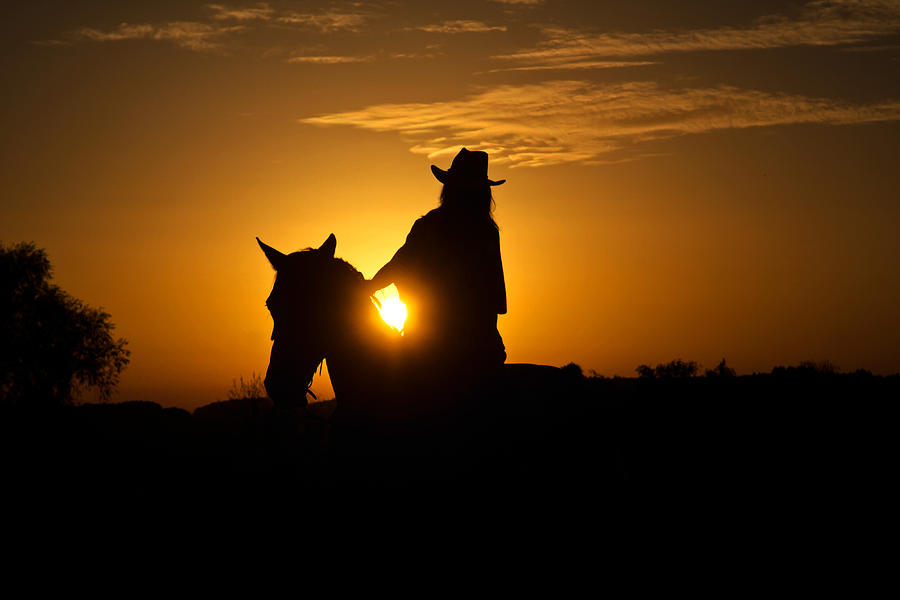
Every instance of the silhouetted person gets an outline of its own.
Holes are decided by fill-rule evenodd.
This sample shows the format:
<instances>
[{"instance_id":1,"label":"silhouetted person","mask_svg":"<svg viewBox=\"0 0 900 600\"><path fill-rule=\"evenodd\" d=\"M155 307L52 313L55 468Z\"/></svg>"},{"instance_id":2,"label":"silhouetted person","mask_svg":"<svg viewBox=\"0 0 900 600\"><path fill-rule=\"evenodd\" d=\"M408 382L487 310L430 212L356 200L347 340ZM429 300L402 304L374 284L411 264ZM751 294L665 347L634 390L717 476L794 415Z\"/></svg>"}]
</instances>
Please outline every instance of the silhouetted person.
<instances>
[{"instance_id":1,"label":"silhouetted person","mask_svg":"<svg viewBox=\"0 0 900 600\"><path fill-rule=\"evenodd\" d=\"M502 184L506 180L494 181L487 177L488 153L462 148L446 171L432 165L433 174L444 185L440 197L440 205L415 222L404 244L370 282L372 292L394 283L409 312L403 333L415 359L425 367L439 369L444 373L482 377L496 371L505 361L506 353L497 325L497 315L507 313L505 285L500 249L498 228L492 217L493 201L491 187Z\"/></svg>"}]
</instances>

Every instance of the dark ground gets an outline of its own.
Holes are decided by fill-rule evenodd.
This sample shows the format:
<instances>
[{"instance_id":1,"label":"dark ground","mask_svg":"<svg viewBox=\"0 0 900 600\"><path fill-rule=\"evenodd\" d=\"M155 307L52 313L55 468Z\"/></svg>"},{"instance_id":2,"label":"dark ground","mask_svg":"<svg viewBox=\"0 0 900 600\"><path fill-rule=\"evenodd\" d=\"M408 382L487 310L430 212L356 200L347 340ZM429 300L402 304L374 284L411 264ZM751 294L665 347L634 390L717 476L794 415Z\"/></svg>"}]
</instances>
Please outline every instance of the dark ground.
<instances>
[{"instance_id":1,"label":"dark ground","mask_svg":"<svg viewBox=\"0 0 900 600\"><path fill-rule=\"evenodd\" d=\"M4 411L0 425L5 513L98 510L207 512L211 509L230 511L235 519L264 512L307 515L312 520L343 512L377 514L385 507L406 515L516 514L528 519L652 520L665 514L678 521L698 517L736 519L748 524L774 518L827 524L852 513L862 521L892 502L896 465L895 407L900 389L900 378L863 375L767 375L653 380L570 376L565 387L509 402L483 398L464 416L428 430L367 437L340 431L327 420L334 403L322 403L305 410L276 410L268 399L229 401L203 406L192 413L151 403L89 404L48 412Z\"/></svg>"}]
</instances>

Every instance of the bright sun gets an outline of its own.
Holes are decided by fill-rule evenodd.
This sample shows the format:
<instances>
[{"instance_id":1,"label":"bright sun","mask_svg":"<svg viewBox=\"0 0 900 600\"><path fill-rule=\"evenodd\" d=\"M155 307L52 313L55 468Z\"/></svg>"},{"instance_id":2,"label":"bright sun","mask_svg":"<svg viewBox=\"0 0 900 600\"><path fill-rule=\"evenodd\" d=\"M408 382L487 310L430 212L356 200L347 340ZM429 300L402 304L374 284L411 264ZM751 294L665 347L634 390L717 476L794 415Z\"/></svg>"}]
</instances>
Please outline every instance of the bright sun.
<instances>
[{"instance_id":1,"label":"bright sun","mask_svg":"<svg viewBox=\"0 0 900 600\"><path fill-rule=\"evenodd\" d=\"M386 288L375 293L375 296L381 304L379 311L383 320L398 331L402 331L407 315L407 311L406 307L399 297L396 287L392 284Z\"/></svg>"}]
</instances>

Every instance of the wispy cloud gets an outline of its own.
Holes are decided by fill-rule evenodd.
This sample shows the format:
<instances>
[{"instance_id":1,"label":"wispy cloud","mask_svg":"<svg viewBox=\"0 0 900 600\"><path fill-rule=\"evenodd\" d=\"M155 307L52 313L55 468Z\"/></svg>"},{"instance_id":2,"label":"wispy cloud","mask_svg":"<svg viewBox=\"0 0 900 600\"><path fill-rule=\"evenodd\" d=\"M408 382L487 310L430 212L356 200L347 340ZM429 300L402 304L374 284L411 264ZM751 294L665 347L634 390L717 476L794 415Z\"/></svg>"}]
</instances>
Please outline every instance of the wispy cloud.
<instances>
[{"instance_id":1,"label":"wispy cloud","mask_svg":"<svg viewBox=\"0 0 900 600\"><path fill-rule=\"evenodd\" d=\"M289 63L328 64L355 63L368 62L374 59L374 56L370 55L368 56L294 56L285 60Z\"/></svg>"},{"instance_id":2,"label":"wispy cloud","mask_svg":"<svg viewBox=\"0 0 900 600\"><path fill-rule=\"evenodd\" d=\"M275 21L284 24L312 27L323 32L330 32L340 30L357 30L370 19L371 15L360 13L328 11L317 13L288 12L278 16Z\"/></svg>"},{"instance_id":3,"label":"wispy cloud","mask_svg":"<svg viewBox=\"0 0 900 600\"><path fill-rule=\"evenodd\" d=\"M457 101L405 104L381 104L357 110L301 119L302 123L324 126L343 125L384 132L399 132L413 143L411 151L432 157L452 153L461 146L489 148L493 159L515 167L577 162L584 163L616 162L639 156L638 145L651 141L718 130L810 123L831 125L900 120L900 102L892 101L861 106L821 98L769 93L726 86L697 89L664 89L652 82L634 82L616 85L601 85L580 81L551 81L538 84L499 86Z\"/></svg>"},{"instance_id":4,"label":"wispy cloud","mask_svg":"<svg viewBox=\"0 0 900 600\"><path fill-rule=\"evenodd\" d=\"M286 10L280 11L273 9L268 3L260 3L253 6L233 8L218 4L211 4L207 5L213 12L213 18L217 20L259 21L313 28L325 32L330 32L340 30L356 30L372 18L372 14L359 10L340 10L336 8L330 8L316 12L312 11L305 12L293 10ZM356 2L350 6L361 8L364 3Z\"/></svg>"},{"instance_id":5,"label":"wispy cloud","mask_svg":"<svg viewBox=\"0 0 900 600\"><path fill-rule=\"evenodd\" d=\"M530 65L492 69L486 72L493 73L511 71L528 71L551 70L580 70L597 69L620 68L644 66L659 64L657 61L592 61L580 61L555 63L551 65Z\"/></svg>"},{"instance_id":6,"label":"wispy cloud","mask_svg":"<svg viewBox=\"0 0 900 600\"><path fill-rule=\"evenodd\" d=\"M759 49L798 46L830 46L863 42L894 34L900 33L900 0L817 0L806 3L796 19L779 14L765 17L748 27L726 27L680 31L656 31L648 33L598 33L558 27L545 27L541 29L545 38L538 46L495 58L536 65L567 64L607 57L647 56L673 52Z\"/></svg>"},{"instance_id":7,"label":"wispy cloud","mask_svg":"<svg viewBox=\"0 0 900 600\"><path fill-rule=\"evenodd\" d=\"M222 4L206 4L210 12L206 21L177 21L159 24L133 24L124 22L109 30L86 27L65 33L62 40L33 41L35 45L62 45L80 41L106 42L128 40L147 40L167 42L192 50L206 50L220 48L229 34L249 31L260 26L274 26L278 25L314 29L327 33L342 30L356 31L376 14L367 12L362 2L353 2L347 7L354 10L343 10L332 8L315 12L280 11L265 3L243 6L233 6ZM319 57L321 62L350 62L350 60L336 60L349 57ZM316 62L304 59L295 62Z\"/></svg>"},{"instance_id":8,"label":"wispy cloud","mask_svg":"<svg viewBox=\"0 0 900 600\"><path fill-rule=\"evenodd\" d=\"M394 52L389 54L388 56L393 59L433 59L443 53L434 48L430 48L431 52Z\"/></svg>"},{"instance_id":9,"label":"wispy cloud","mask_svg":"<svg viewBox=\"0 0 900 600\"><path fill-rule=\"evenodd\" d=\"M179 21L159 25L122 23L112 30L106 31L90 28L82 28L75 31L71 35L75 39L103 42L131 40L149 40L167 42L192 50L207 50L219 47L223 37L229 34L244 31L244 26L226 26L197 22Z\"/></svg>"},{"instance_id":10,"label":"wispy cloud","mask_svg":"<svg viewBox=\"0 0 900 600\"><path fill-rule=\"evenodd\" d=\"M209 4L206 6L213 11L213 18L219 20L228 20L232 19L241 21L262 20L271 20L276 12L267 3L260 3L253 7L231 8L218 4Z\"/></svg>"},{"instance_id":11,"label":"wispy cloud","mask_svg":"<svg viewBox=\"0 0 900 600\"><path fill-rule=\"evenodd\" d=\"M413 30L419 30L434 33L441 33L448 34L478 32L501 31L507 31L506 26L492 26L480 21L468 20L455 20L453 21L445 21L440 24L426 25L407 28Z\"/></svg>"},{"instance_id":12,"label":"wispy cloud","mask_svg":"<svg viewBox=\"0 0 900 600\"><path fill-rule=\"evenodd\" d=\"M61 40L53 39L48 40L35 40L28 43L36 46L63 46L70 45L71 42Z\"/></svg>"}]
</instances>

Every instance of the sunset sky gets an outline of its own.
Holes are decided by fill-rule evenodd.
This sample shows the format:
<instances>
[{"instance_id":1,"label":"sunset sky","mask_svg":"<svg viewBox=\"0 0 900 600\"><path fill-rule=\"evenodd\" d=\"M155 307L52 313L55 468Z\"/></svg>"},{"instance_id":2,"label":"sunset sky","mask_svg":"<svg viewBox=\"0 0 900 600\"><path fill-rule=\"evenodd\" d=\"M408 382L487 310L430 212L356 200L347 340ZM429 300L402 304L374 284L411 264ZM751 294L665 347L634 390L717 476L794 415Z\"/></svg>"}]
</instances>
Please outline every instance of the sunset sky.
<instances>
[{"instance_id":1,"label":"sunset sky","mask_svg":"<svg viewBox=\"0 0 900 600\"><path fill-rule=\"evenodd\" d=\"M225 398L233 378L266 371L272 322L264 306L274 276L254 237L286 252L319 245L334 232L339 255L370 277L393 255L416 218L436 206L440 188L428 165L446 168L460 147L485 150L491 155L490 177L509 181L494 190L510 308L499 324L511 362L576 363L601 374L633 376L636 365L685 358L713 367L723 357L740 373L770 370L774 365L828 359L844 370L900 372L900 0L583 1L532 0L214 3L181 1L103 2L12 2L4 10L0 241L32 241L48 251L60 287L108 313L133 352L117 398L191 407Z\"/></svg>"}]
</instances>

